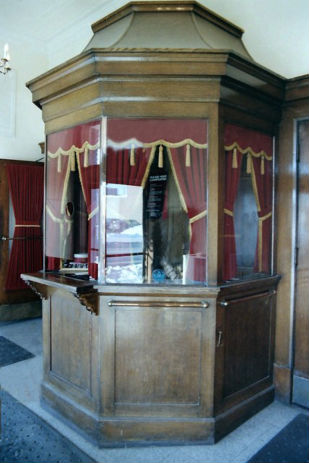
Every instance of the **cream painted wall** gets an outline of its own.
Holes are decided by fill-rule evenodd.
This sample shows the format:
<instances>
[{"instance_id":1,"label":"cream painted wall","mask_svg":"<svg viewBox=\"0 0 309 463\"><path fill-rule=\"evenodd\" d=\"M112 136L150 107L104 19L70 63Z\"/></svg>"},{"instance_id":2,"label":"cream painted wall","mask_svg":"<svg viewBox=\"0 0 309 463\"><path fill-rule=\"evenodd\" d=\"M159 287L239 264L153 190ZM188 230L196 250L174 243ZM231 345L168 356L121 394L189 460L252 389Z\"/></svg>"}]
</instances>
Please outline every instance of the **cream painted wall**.
<instances>
[{"instance_id":1,"label":"cream painted wall","mask_svg":"<svg viewBox=\"0 0 309 463\"><path fill-rule=\"evenodd\" d=\"M15 39L10 40L6 35L5 39L10 45L11 65L14 69L16 80L15 111L14 132L8 136L0 135L0 158L31 160L35 160L39 158L41 152L38 143L44 140L44 126L42 121L41 112L32 102L31 94L25 86L25 82L31 79L47 69L48 65L48 58L45 49L31 42L24 41L22 45ZM0 48L1 54L3 49L4 41L0 36ZM1 108L1 111L8 111L10 108ZM4 79L7 77L0 75L0 79Z\"/></svg>"},{"instance_id":2,"label":"cream painted wall","mask_svg":"<svg viewBox=\"0 0 309 463\"><path fill-rule=\"evenodd\" d=\"M0 0L0 51L2 51L4 42L10 42L11 64L16 72L16 119L15 134L11 136L0 135L0 158L25 159L34 160L41 156L38 143L44 140L44 128L41 117L41 111L32 104L30 91L24 86L27 81L45 72L49 69L80 53L92 37L91 24L126 3L127 0L85 0L55 0L51 3L44 0L12 0L8 3ZM235 0L198 0L204 5L244 29L243 40L251 56L260 64L287 78L295 77L309 72L309 4L308 0ZM23 23L28 26L26 35L20 35L19 30ZM42 16L43 8L48 9L48 14ZM8 10L8 7L17 5L15 9ZM2 11L7 14L7 23ZM56 36L52 30L57 30ZM0 79L6 78L0 74Z\"/></svg>"}]
</instances>

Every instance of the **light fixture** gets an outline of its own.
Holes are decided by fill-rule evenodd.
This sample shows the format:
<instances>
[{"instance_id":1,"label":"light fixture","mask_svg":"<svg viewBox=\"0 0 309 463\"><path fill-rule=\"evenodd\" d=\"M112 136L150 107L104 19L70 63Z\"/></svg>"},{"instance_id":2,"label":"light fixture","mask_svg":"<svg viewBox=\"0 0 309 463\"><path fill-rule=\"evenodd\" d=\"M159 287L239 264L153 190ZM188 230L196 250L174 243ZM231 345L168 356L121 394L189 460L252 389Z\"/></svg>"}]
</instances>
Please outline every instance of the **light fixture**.
<instances>
[{"instance_id":1,"label":"light fixture","mask_svg":"<svg viewBox=\"0 0 309 463\"><path fill-rule=\"evenodd\" d=\"M10 66L9 65L10 58L9 51L9 47L7 43L4 46L3 58L0 59L0 72L3 74L7 74L7 72L11 70Z\"/></svg>"}]
</instances>

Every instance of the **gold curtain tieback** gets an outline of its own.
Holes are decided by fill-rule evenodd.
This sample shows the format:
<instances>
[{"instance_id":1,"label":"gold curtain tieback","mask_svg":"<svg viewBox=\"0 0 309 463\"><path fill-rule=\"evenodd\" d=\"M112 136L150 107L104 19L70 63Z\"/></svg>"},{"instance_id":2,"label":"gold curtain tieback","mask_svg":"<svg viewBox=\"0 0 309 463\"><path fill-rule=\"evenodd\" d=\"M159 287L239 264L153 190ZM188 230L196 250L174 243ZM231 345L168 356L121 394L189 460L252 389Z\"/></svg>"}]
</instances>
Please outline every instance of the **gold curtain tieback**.
<instances>
[{"instance_id":1,"label":"gold curtain tieback","mask_svg":"<svg viewBox=\"0 0 309 463\"><path fill-rule=\"evenodd\" d=\"M39 224L15 224L15 228L21 227L34 228L41 228L41 225Z\"/></svg>"},{"instance_id":2,"label":"gold curtain tieback","mask_svg":"<svg viewBox=\"0 0 309 463\"><path fill-rule=\"evenodd\" d=\"M236 168L237 170L238 166L237 153L237 149L236 146L233 150L232 164L232 168Z\"/></svg>"},{"instance_id":3,"label":"gold curtain tieback","mask_svg":"<svg viewBox=\"0 0 309 463\"><path fill-rule=\"evenodd\" d=\"M261 159L261 175L265 175L265 165L264 156L262 156Z\"/></svg>"},{"instance_id":4,"label":"gold curtain tieback","mask_svg":"<svg viewBox=\"0 0 309 463\"><path fill-rule=\"evenodd\" d=\"M234 215L233 211L232 211L228 209L224 208L224 213L232 217L234 216Z\"/></svg>"},{"instance_id":5,"label":"gold curtain tieback","mask_svg":"<svg viewBox=\"0 0 309 463\"><path fill-rule=\"evenodd\" d=\"M205 210L203 211L189 219L189 223L191 224L203 218L207 215L207 210Z\"/></svg>"},{"instance_id":6,"label":"gold curtain tieback","mask_svg":"<svg viewBox=\"0 0 309 463\"><path fill-rule=\"evenodd\" d=\"M272 217L272 212L270 212L265 215L261 217L258 217L258 263L259 271L261 272L263 268L263 261L262 263L263 255L263 222L268 219Z\"/></svg>"},{"instance_id":7,"label":"gold curtain tieback","mask_svg":"<svg viewBox=\"0 0 309 463\"><path fill-rule=\"evenodd\" d=\"M272 212L270 212L265 215L261 217L258 217L259 221L264 222L262 221L266 220L272 216Z\"/></svg>"},{"instance_id":8,"label":"gold curtain tieback","mask_svg":"<svg viewBox=\"0 0 309 463\"><path fill-rule=\"evenodd\" d=\"M190 144L187 144L186 147L186 152L185 165L186 167L190 167L191 165L191 157L190 148Z\"/></svg>"},{"instance_id":9,"label":"gold curtain tieback","mask_svg":"<svg viewBox=\"0 0 309 463\"><path fill-rule=\"evenodd\" d=\"M135 166L135 152L134 145L132 145L130 152L130 165L131 167Z\"/></svg>"},{"instance_id":10,"label":"gold curtain tieback","mask_svg":"<svg viewBox=\"0 0 309 463\"><path fill-rule=\"evenodd\" d=\"M88 221L92 219L98 212L99 211L99 207L98 206L93 210L91 212L88 216Z\"/></svg>"},{"instance_id":11,"label":"gold curtain tieback","mask_svg":"<svg viewBox=\"0 0 309 463\"><path fill-rule=\"evenodd\" d=\"M159 147L159 151L158 166L159 168L163 168L163 147L161 144Z\"/></svg>"}]
</instances>

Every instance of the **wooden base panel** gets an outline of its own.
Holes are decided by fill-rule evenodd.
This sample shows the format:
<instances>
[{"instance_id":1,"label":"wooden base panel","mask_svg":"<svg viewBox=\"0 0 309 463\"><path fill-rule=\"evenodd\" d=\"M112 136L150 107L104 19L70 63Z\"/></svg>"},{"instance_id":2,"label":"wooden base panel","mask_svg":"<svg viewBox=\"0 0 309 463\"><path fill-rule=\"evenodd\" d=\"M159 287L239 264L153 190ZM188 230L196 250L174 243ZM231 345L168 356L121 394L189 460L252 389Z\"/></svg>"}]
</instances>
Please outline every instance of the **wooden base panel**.
<instances>
[{"instance_id":1,"label":"wooden base panel","mask_svg":"<svg viewBox=\"0 0 309 463\"><path fill-rule=\"evenodd\" d=\"M260 411L268 405L274 400L274 388L275 387L271 386L266 389L246 400L235 406L229 410L216 417L215 432L215 442L217 442L226 435L232 431L244 422Z\"/></svg>"},{"instance_id":2,"label":"wooden base panel","mask_svg":"<svg viewBox=\"0 0 309 463\"><path fill-rule=\"evenodd\" d=\"M179 418L131 417L111 416L103 417L82 407L66 397L49 385L42 384L42 405L66 421L68 425L87 437L100 447L114 447L131 446L195 444L214 444L273 401L274 397L274 386L270 387L215 418Z\"/></svg>"},{"instance_id":3,"label":"wooden base panel","mask_svg":"<svg viewBox=\"0 0 309 463\"><path fill-rule=\"evenodd\" d=\"M107 447L136 446L174 444L214 444L214 428L215 420L212 418L186 418L120 417L100 417L95 413L85 409L75 402L64 396L58 391L49 385L43 383L41 389L42 394L41 399L42 405L52 413L64 420L68 425L92 440L97 445L101 447Z\"/></svg>"}]
</instances>

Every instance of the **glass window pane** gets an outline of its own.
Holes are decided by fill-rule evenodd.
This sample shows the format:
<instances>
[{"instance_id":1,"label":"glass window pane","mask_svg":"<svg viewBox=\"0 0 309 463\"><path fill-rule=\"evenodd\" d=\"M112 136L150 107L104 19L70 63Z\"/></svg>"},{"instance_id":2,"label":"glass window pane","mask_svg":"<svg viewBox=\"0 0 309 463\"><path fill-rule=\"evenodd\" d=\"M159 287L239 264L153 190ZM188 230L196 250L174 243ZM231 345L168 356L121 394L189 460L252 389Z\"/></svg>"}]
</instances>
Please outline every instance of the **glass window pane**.
<instances>
[{"instance_id":1,"label":"glass window pane","mask_svg":"<svg viewBox=\"0 0 309 463\"><path fill-rule=\"evenodd\" d=\"M52 134L47 137L47 173L46 196L46 270L57 270L69 275L76 275L80 277L97 279L98 275L99 213L100 148L100 121L94 121Z\"/></svg>"},{"instance_id":2,"label":"glass window pane","mask_svg":"<svg viewBox=\"0 0 309 463\"><path fill-rule=\"evenodd\" d=\"M225 147L225 190L224 213L224 254L223 277L224 281L233 281L256 278L269 275L271 271L272 215L273 191L273 160L272 137L259 132L228 124L225 127L224 141Z\"/></svg>"},{"instance_id":3,"label":"glass window pane","mask_svg":"<svg viewBox=\"0 0 309 463\"><path fill-rule=\"evenodd\" d=\"M170 120L110 119L107 125L107 160L106 179L107 183L106 214L106 283L189 284L204 284L206 280L206 217L207 213L206 196L207 134L207 122L200 120Z\"/></svg>"}]
</instances>

